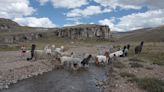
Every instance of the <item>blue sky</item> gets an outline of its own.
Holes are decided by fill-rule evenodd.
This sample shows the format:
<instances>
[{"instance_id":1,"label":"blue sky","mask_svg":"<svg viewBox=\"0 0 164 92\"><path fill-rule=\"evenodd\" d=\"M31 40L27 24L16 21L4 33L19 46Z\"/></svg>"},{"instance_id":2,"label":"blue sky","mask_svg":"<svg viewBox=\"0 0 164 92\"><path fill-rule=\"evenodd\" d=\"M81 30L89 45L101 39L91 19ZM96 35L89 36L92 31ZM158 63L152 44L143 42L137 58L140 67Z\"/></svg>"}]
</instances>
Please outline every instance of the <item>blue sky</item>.
<instances>
[{"instance_id":1,"label":"blue sky","mask_svg":"<svg viewBox=\"0 0 164 92\"><path fill-rule=\"evenodd\" d=\"M141 28L150 27L154 27L159 26L164 24L164 0L1 0L0 4L0 8L5 7L7 8L5 9L0 9L0 17L3 18L8 18L13 20L23 26L40 27L59 27L76 25L81 24L93 24L108 25L111 29L113 31L126 31L133 30Z\"/></svg>"}]
</instances>

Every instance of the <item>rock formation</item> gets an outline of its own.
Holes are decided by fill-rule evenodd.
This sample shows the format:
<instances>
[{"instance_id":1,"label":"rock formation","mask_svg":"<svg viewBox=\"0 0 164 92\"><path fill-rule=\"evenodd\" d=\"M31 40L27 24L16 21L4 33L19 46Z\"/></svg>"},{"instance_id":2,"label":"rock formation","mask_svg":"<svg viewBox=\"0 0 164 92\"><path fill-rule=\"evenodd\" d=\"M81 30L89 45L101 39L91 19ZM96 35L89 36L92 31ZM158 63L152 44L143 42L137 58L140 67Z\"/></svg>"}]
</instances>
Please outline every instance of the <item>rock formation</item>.
<instances>
[{"instance_id":1,"label":"rock formation","mask_svg":"<svg viewBox=\"0 0 164 92\"><path fill-rule=\"evenodd\" d=\"M41 38L52 36L60 37L64 38L75 39L83 40L88 39L99 39L103 40L106 39L110 39L111 35L110 28L108 26L104 25L87 24L83 24L79 25L66 27L60 28L54 28L48 29L42 28L38 28L22 27L17 24L17 23L12 21L8 19L0 19L0 32L3 32L0 35L0 43L15 43L20 42L29 41Z\"/></svg>"},{"instance_id":2,"label":"rock formation","mask_svg":"<svg viewBox=\"0 0 164 92\"><path fill-rule=\"evenodd\" d=\"M66 37L72 39L89 39L87 38L94 39L110 39L110 35L111 35L109 27L104 25L93 25L90 24L86 25L79 25L70 27L66 27L56 31L56 33L55 31L56 36L61 37Z\"/></svg>"}]
</instances>

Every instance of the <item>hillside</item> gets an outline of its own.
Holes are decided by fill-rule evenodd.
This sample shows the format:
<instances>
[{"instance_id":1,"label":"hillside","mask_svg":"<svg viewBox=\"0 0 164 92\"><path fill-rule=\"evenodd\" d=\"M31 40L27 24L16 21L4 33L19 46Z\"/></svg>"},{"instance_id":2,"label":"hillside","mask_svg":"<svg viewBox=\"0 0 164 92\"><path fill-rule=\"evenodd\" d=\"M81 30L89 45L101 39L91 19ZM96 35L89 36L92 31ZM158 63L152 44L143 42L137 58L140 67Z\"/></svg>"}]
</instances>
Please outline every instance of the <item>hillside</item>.
<instances>
[{"instance_id":1,"label":"hillside","mask_svg":"<svg viewBox=\"0 0 164 92\"><path fill-rule=\"evenodd\" d=\"M18 26L20 25L15 22L9 19L0 18L0 31L2 30L6 30L16 27L20 27Z\"/></svg>"},{"instance_id":2,"label":"hillside","mask_svg":"<svg viewBox=\"0 0 164 92\"><path fill-rule=\"evenodd\" d=\"M153 28L149 28L137 30L128 32L116 33L115 34L115 35L118 39L120 41L142 41L155 42L156 41L161 42L162 41L163 43L164 39L164 26L160 26L160 27Z\"/></svg>"}]
</instances>

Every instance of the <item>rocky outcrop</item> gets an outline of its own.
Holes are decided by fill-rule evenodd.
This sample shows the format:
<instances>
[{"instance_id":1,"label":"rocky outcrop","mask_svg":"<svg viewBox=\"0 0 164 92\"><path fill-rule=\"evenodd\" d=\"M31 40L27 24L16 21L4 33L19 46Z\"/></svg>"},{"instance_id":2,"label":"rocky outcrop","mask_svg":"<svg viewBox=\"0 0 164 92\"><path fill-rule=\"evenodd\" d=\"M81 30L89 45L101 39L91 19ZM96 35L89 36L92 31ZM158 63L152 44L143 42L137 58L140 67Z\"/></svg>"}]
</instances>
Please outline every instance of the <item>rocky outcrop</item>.
<instances>
[{"instance_id":1,"label":"rocky outcrop","mask_svg":"<svg viewBox=\"0 0 164 92\"><path fill-rule=\"evenodd\" d=\"M1 36L0 37L0 42L3 43L12 43L25 42L35 40L41 38L45 38L52 35L52 32L28 32L24 33L19 33L9 34Z\"/></svg>"},{"instance_id":2,"label":"rocky outcrop","mask_svg":"<svg viewBox=\"0 0 164 92\"><path fill-rule=\"evenodd\" d=\"M110 35L111 35L109 27L104 25L93 25L87 24L89 25L79 25L70 27L66 27L61 29L57 31L56 32L56 36L61 37L66 37L72 39L89 39L87 38L95 39L110 39Z\"/></svg>"},{"instance_id":3,"label":"rocky outcrop","mask_svg":"<svg viewBox=\"0 0 164 92\"><path fill-rule=\"evenodd\" d=\"M0 43L12 43L23 42L30 41L41 38L45 38L50 36L63 37L61 38L76 39L82 40L89 39L99 39L103 40L105 39L109 39L111 38L111 34L110 29L108 26L104 25L94 25L88 24L86 25L80 25L68 27L60 28L53 28L45 30L39 30L36 28L31 29L26 31L22 31L23 29L23 27L19 27L21 28L17 31L13 32L6 32L5 34L1 34L0 37Z\"/></svg>"}]
</instances>

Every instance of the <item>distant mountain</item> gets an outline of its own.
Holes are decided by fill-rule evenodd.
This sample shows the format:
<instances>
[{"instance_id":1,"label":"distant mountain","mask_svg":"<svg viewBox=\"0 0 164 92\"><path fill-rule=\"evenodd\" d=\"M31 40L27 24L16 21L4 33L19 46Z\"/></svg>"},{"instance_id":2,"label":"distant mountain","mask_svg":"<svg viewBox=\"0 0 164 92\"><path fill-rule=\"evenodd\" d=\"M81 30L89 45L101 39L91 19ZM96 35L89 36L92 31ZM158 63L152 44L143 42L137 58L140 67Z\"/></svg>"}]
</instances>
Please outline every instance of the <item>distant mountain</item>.
<instances>
[{"instance_id":1,"label":"distant mountain","mask_svg":"<svg viewBox=\"0 0 164 92\"><path fill-rule=\"evenodd\" d=\"M15 22L9 19L0 18L0 30L5 30L10 29L16 27L20 27L18 26L20 25Z\"/></svg>"},{"instance_id":2,"label":"distant mountain","mask_svg":"<svg viewBox=\"0 0 164 92\"><path fill-rule=\"evenodd\" d=\"M160 42L160 41L164 42L164 26L159 26L161 27L150 28L146 28L132 31L126 32L117 32L113 34L114 36L118 38L119 41L146 41L153 42L157 41Z\"/></svg>"}]
</instances>

